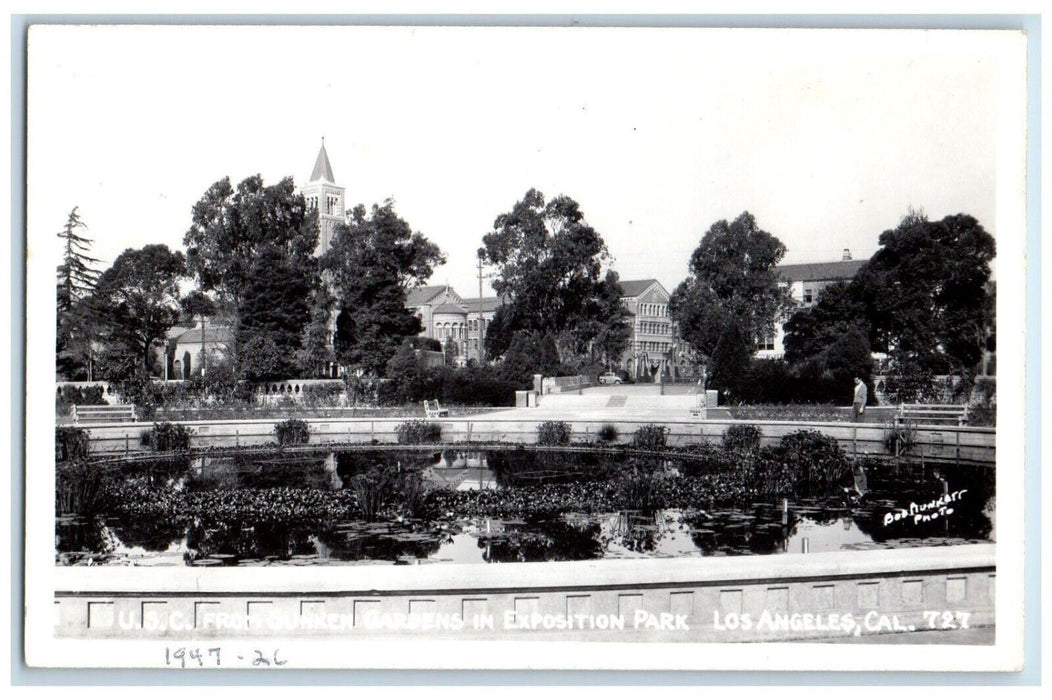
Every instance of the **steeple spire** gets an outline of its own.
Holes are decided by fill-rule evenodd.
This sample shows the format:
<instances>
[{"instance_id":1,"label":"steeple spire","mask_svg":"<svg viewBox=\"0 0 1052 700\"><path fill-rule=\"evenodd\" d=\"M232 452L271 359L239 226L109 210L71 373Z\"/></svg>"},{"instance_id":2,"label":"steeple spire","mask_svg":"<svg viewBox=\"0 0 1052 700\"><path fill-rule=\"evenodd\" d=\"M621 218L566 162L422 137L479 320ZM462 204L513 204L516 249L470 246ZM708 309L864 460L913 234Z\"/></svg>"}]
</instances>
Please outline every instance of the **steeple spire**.
<instances>
[{"instance_id":1,"label":"steeple spire","mask_svg":"<svg viewBox=\"0 0 1052 700\"><path fill-rule=\"evenodd\" d=\"M324 135L322 138L322 144L315 163L309 182L314 182L322 180L331 183L335 182L330 163L324 144Z\"/></svg>"}]
</instances>

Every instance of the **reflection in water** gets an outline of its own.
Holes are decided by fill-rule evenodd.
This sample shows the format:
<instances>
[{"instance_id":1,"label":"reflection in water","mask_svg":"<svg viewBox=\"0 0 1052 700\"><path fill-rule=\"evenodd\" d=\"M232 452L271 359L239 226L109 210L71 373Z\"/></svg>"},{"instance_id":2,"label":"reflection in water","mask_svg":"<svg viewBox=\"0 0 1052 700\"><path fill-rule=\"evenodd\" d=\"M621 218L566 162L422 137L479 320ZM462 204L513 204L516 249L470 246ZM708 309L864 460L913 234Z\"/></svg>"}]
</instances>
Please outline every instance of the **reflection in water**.
<instances>
[{"instance_id":1,"label":"reflection in water","mask_svg":"<svg viewBox=\"0 0 1052 700\"><path fill-rule=\"evenodd\" d=\"M628 455L517 451L407 451L359 450L324 454L237 454L122 464L110 497L114 508L103 516L88 518L61 517L56 520L56 547L60 563L187 563L200 566L317 564L331 562L523 562L623 558L697 557L801 552L805 541L810 552L990 541L994 535L994 503L992 471L926 467L869 468L866 497L849 501L840 496L793 499L784 514L780 498L716 499L711 491L730 482L716 480L692 459L645 460ZM886 514L954 492L965 492L948 515L921 523L909 518L888 523ZM668 507L668 493L679 494L680 505ZM378 513L372 521L360 517L363 512Z\"/></svg>"}]
</instances>

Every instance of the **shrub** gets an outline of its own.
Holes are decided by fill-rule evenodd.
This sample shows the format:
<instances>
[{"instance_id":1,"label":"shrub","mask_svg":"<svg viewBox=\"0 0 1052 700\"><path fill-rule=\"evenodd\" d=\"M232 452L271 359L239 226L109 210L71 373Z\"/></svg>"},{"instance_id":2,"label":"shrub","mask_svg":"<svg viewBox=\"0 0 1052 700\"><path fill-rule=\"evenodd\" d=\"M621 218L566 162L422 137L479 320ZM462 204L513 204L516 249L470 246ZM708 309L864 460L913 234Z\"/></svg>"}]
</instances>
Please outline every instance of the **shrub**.
<instances>
[{"instance_id":1,"label":"shrub","mask_svg":"<svg viewBox=\"0 0 1052 700\"><path fill-rule=\"evenodd\" d=\"M537 444L542 445L566 445L570 443L572 432L571 426L567 423L562 421L545 421L538 426L537 431L538 435L537 440Z\"/></svg>"},{"instance_id":2,"label":"shrub","mask_svg":"<svg viewBox=\"0 0 1052 700\"><path fill-rule=\"evenodd\" d=\"M824 404L841 405L850 402L852 388L851 380L840 379L820 360L812 360L791 365L782 360L766 359L752 359L743 374L737 379L733 398L736 402L748 404Z\"/></svg>"},{"instance_id":3,"label":"shrub","mask_svg":"<svg viewBox=\"0 0 1052 700\"><path fill-rule=\"evenodd\" d=\"M338 405L340 397L344 390L344 385L342 381L334 381L320 384L308 384L303 386L302 393L302 399L304 404L309 407L328 407Z\"/></svg>"},{"instance_id":4,"label":"shrub","mask_svg":"<svg viewBox=\"0 0 1052 700\"><path fill-rule=\"evenodd\" d=\"M967 423L971 426L996 426L996 377L978 377L974 382L971 393L971 403Z\"/></svg>"},{"instance_id":5,"label":"shrub","mask_svg":"<svg viewBox=\"0 0 1052 700\"><path fill-rule=\"evenodd\" d=\"M305 421L298 419L291 418L275 424L274 430L279 447L308 444L310 437L310 430L309 426Z\"/></svg>"},{"instance_id":6,"label":"shrub","mask_svg":"<svg viewBox=\"0 0 1052 700\"><path fill-rule=\"evenodd\" d=\"M122 402L136 405L136 413L140 420L152 420L159 402L156 389L152 380L139 372L118 382L118 392Z\"/></svg>"},{"instance_id":7,"label":"shrub","mask_svg":"<svg viewBox=\"0 0 1052 700\"><path fill-rule=\"evenodd\" d=\"M616 477L615 495L616 501L622 508L639 511L648 514L664 506L659 482L660 478L650 470L637 468L633 468Z\"/></svg>"},{"instance_id":8,"label":"shrub","mask_svg":"<svg viewBox=\"0 0 1052 700\"><path fill-rule=\"evenodd\" d=\"M56 415L69 415L73 405L106 405L102 386L93 385L85 387L63 386L56 390Z\"/></svg>"},{"instance_id":9,"label":"shrub","mask_svg":"<svg viewBox=\"0 0 1052 700\"><path fill-rule=\"evenodd\" d=\"M600 442L611 443L618 441L619 433L615 426L611 424L605 424L597 431L597 438Z\"/></svg>"},{"instance_id":10,"label":"shrub","mask_svg":"<svg viewBox=\"0 0 1052 700\"><path fill-rule=\"evenodd\" d=\"M376 466L363 473L351 477L348 482L348 488L355 496L362 518L367 521L375 521L382 508L393 500L398 492L398 484L393 470L382 466Z\"/></svg>"},{"instance_id":11,"label":"shrub","mask_svg":"<svg viewBox=\"0 0 1052 700\"><path fill-rule=\"evenodd\" d=\"M634 434L633 440L633 444L637 449L653 451L660 451L666 448L668 428L664 426L652 425L646 425L637 429Z\"/></svg>"},{"instance_id":12,"label":"shrub","mask_svg":"<svg viewBox=\"0 0 1052 700\"><path fill-rule=\"evenodd\" d=\"M176 452L185 451L190 448L190 439L193 431L180 424L167 422L154 423L153 428L143 432L141 439L143 445L149 447L158 452Z\"/></svg>"},{"instance_id":13,"label":"shrub","mask_svg":"<svg viewBox=\"0 0 1052 700\"><path fill-rule=\"evenodd\" d=\"M909 456L917 449L918 441L916 423L911 420L901 424L891 423L886 425L884 431L884 445L888 454L896 456Z\"/></svg>"},{"instance_id":14,"label":"shrub","mask_svg":"<svg viewBox=\"0 0 1052 700\"><path fill-rule=\"evenodd\" d=\"M424 350L436 352L442 352L443 348L441 343L438 339L419 336L413 336L415 337L408 338L407 341L410 347L415 350Z\"/></svg>"},{"instance_id":15,"label":"shrub","mask_svg":"<svg viewBox=\"0 0 1052 700\"><path fill-rule=\"evenodd\" d=\"M71 462L82 461L87 458L90 450L90 442L88 433L84 429L73 427L57 427L55 434L56 462Z\"/></svg>"},{"instance_id":16,"label":"shrub","mask_svg":"<svg viewBox=\"0 0 1052 700\"><path fill-rule=\"evenodd\" d=\"M56 472L56 514L63 515L73 514L90 516L102 510L107 491L106 487L111 477L110 471L103 465L95 463L91 464L80 462L68 462L57 465Z\"/></svg>"},{"instance_id":17,"label":"shrub","mask_svg":"<svg viewBox=\"0 0 1052 700\"><path fill-rule=\"evenodd\" d=\"M521 387L511 382L502 380L495 369L491 367L459 368L454 371L444 368L432 370L430 383L438 393L432 394L432 398L440 395L443 402L451 405L514 406L515 392Z\"/></svg>"},{"instance_id":18,"label":"shrub","mask_svg":"<svg viewBox=\"0 0 1052 700\"><path fill-rule=\"evenodd\" d=\"M725 432L723 438L723 445L725 449L733 451L756 452L759 448L762 436L762 431L758 426L745 424L737 424L729 427Z\"/></svg>"},{"instance_id":19,"label":"shrub","mask_svg":"<svg viewBox=\"0 0 1052 700\"><path fill-rule=\"evenodd\" d=\"M815 422L842 422L850 419L850 412L838 406L815 404L793 404L770 404L730 407L728 411L734 420L765 421Z\"/></svg>"},{"instance_id":20,"label":"shrub","mask_svg":"<svg viewBox=\"0 0 1052 700\"><path fill-rule=\"evenodd\" d=\"M891 363L885 383L884 395L886 400L892 403L905 403L938 401L937 379L933 371L927 368L911 365L905 367Z\"/></svg>"},{"instance_id":21,"label":"shrub","mask_svg":"<svg viewBox=\"0 0 1052 700\"><path fill-rule=\"evenodd\" d=\"M441 434L442 430L440 424L419 420L413 420L400 424L396 429L397 440L399 444L433 444L441 441Z\"/></svg>"},{"instance_id":22,"label":"shrub","mask_svg":"<svg viewBox=\"0 0 1052 700\"><path fill-rule=\"evenodd\" d=\"M800 430L785 435L781 440L777 449L777 454L793 473L796 481L795 488L797 493L810 493L814 495L822 495L830 493L837 488L849 469L847 456L836 439L814 430Z\"/></svg>"}]
</instances>

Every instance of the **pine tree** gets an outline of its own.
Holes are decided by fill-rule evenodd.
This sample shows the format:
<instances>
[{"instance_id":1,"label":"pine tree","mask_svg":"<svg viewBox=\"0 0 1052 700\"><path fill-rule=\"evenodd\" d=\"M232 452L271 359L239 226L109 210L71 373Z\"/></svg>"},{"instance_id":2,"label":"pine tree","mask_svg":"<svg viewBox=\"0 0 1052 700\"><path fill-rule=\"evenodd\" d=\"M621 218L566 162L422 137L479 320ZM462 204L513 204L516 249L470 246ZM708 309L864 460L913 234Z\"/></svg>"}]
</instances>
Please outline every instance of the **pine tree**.
<instances>
[{"instance_id":1,"label":"pine tree","mask_svg":"<svg viewBox=\"0 0 1052 700\"><path fill-rule=\"evenodd\" d=\"M61 375L69 377L82 373L81 367L86 367L87 378L91 379L91 349L94 333L94 328L91 296L95 290L100 273L91 266L100 261L87 254L93 241L78 234L78 229L87 229L77 212L78 207L74 207L68 216L67 223L57 235L64 243L62 263L57 268L57 327L56 370Z\"/></svg>"},{"instance_id":2,"label":"pine tree","mask_svg":"<svg viewBox=\"0 0 1052 700\"><path fill-rule=\"evenodd\" d=\"M77 234L77 229L87 228L77 213L78 206L70 212L66 225L57 235L64 242L63 263L57 267L58 276L57 287L58 309L60 315L71 310L77 300L91 293L95 287L100 273L90 266L101 261L87 255L93 241Z\"/></svg>"}]
</instances>

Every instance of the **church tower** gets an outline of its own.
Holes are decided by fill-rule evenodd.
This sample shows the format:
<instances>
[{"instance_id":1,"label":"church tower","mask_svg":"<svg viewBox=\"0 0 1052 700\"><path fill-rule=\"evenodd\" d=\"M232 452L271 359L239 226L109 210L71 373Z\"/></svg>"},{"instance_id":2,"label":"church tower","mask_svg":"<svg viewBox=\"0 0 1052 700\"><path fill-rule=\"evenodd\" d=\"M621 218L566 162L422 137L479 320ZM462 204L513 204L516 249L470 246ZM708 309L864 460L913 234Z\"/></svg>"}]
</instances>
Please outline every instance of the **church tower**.
<instances>
[{"instance_id":1,"label":"church tower","mask_svg":"<svg viewBox=\"0 0 1052 700\"><path fill-rule=\"evenodd\" d=\"M319 242L316 254L321 255L328 251L336 224L345 222L345 188L335 184L331 166L325 147L323 136L321 147L316 159L311 175L307 184L300 189L306 200L307 206L316 209L319 217Z\"/></svg>"}]
</instances>

